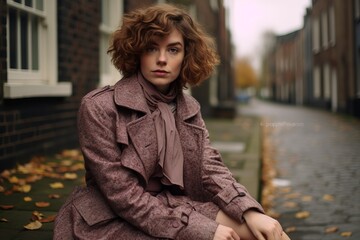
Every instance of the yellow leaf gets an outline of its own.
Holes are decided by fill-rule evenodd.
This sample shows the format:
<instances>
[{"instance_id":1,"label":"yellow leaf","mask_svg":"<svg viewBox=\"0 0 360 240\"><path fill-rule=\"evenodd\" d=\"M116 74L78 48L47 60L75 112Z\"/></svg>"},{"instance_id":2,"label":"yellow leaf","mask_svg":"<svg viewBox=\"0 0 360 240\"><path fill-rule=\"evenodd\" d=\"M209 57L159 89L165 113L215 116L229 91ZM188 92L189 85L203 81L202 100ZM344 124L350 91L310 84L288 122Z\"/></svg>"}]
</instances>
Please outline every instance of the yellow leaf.
<instances>
[{"instance_id":1,"label":"yellow leaf","mask_svg":"<svg viewBox=\"0 0 360 240\"><path fill-rule=\"evenodd\" d=\"M24 201L27 202L33 201L32 200L32 198L28 196L26 196L25 198L24 196Z\"/></svg>"},{"instance_id":2,"label":"yellow leaf","mask_svg":"<svg viewBox=\"0 0 360 240\"><path fill-rule=\"evenodd\" d=\"M312 196L303 196L302 199L302 201L307 202L311 202L312 200Z\"/></svg>"},{"instance_id":3,"label":"yellow leaf","mask_svg":"<svg viewBox=\"0 0 360 240\"><path fill-rule=\"evenodd\" d=\"M308 218L310 215L311 214L307 211L302 211L295 214L295 216L296 218L301 219Z\"/></svg>"},{"instance_id":4,"label":"yellow leaf","mask_svg":"<svg viewBox=\"0 0 360 240\"><path fill-rule=\"evenodd\" d=\"M41 208L50 206L50 203L48 202L37 202L34 204L38 207L42 207Z\"/></svg>"},{"instance_id":5,"label":"yellow leaf","mask_svg":"<svg viewBox=\"0 0 360 240\"><path fill-rule=\"evenodd\" d=\"M287 227L285 230L285 232L289 233L294 232L297 230L295 226L291 226L293 227Z\"/></svg>"},{"instance_id":6,"label":"yellow leaf","mask_svg":"<svg viewBox=\"0 0 360 240\"><path fill-rule=\"evenodd\" d=\"M299 205L295 202L284 202L283 206L289 208L294 208L298 206Z\"/></svg>"},{"instance_id":7,"label":"yellow leaf","mask_svg":"<svg viewBox=\"0 0 360 240\"><path fill-rule=\"evenodd\" d=\"M40 220L45 216L43 214L37 211L33 211L32 214L32 219L31 217L32 221Z\"/></svg>"},{"instance_id":8,"label":"yellow leaf","mask_svg":"<svg viewBox=\"0 0 360 240\"><path fill-rule=\"evenodd\" d=\"M348 237L352 236L352 232L348 232L350 231L346 232L342 232L340 235L343 237Z\"/></svg>"},{"instance_id":9,"label":"yellow leaf","mask_svg":"<svg viewBox=\"0 0 360 240\"><path fill-rule=\"evenodd\" d=\"M9 178L9 182L13 184L15 184L19 182L19 179L15 176L13 176Z\"/></svg>"},{"instance_id":10,"label":"yellow leaf","mask_svg":"<svg viewBox=\"0 0 360 240\"><path fill-rule=\"evenodd\" d=\"M31 230L36 230L41 228L42 227L42 223L36 220L36 221L31 222L23 227L26 229Z\"/></svg>"},{"instance_id":11,"label":"yellow leaf","mask_svg":"<svg viewBox=\"0 0 360 240\"><path fill-rule=\"evenodd\" d=\"M55 189L59 189L64 188L64 187L63 183L59 182L53 182L55 183L51 183L50 186L51 188Z\"/></svg>"},{"instance_id":12,"label":"yellow leaf","mask_svg":"<svg viewBox=\"0 0 360 240\"><path fill-rule=\"evenodd\" d=\"M77 177L78 177L76 173L65 173L64 176L65 179L72 180L77 179Z\"/></svg>"},{"instance_id":13,"label":"yellow leaf","mask_svg":"<svg viewBox=\"0 0 360 240\"><path fill-rule=\"evenodd\" d=\"M21 192L27 193L31 191L31 185L26 184L26 185L21 186L20 189Z\"/></svg>"},{"instance_id":14,"label":"yellow leaf","mask_svg":"<svg viewBox=\"0 0 360 240\"><path fill-rule=\"evenodd\" d=\"M325 230L325 233L333 233L337 232L339 228L336 226L329 226L331 227L327 227Z\"/></svg>"},{"instance_id":15,"label":"yellow leaf","mask_svg":"<svg viewBox=\"0 0 360 240\"><path fill-rule=\"evenodd\" d=\"M325 194L323 197L323 200L326 201L333 201L334 199L334 197L333 196L329 194Z\"/></svg>"},{"instance_id":16,"label":"yellow leaf","mask_svg":"<svg viewBox=\"0 0 360 240\"><path fill-rule=\"evenodd\" d=\"M71 160L66 159L68 160L62 160L61 163L62 166L67 166L68 167L72 165L73 163L73 161Z\"/></svg>"},{"instance_id":17,"label":"yellow leaf","mask_svg":"<svg viewBox=\"0 0 360 240\"><path fill-rule=\"evenodd\" d=\"M300 194L298 193L291 193L284 196L286 199L294 199L300 197Z\"/></svg>"}]
</instances>

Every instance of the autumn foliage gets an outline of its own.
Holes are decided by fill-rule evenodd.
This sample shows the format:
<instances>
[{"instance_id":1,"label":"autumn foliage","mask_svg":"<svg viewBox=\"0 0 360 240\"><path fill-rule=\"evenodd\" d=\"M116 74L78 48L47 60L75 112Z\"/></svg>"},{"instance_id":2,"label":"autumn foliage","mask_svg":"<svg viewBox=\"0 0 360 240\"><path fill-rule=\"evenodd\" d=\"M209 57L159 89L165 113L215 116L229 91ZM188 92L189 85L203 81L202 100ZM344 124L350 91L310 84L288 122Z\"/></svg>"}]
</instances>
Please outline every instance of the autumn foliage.
<instances>
[{"instance_id":1,"label":"autumn foliage","mask_svg":"<svg viewBox=\"0 0 360 240\"><path fill-rule=\"evenodd\" d=\"M244 89L255 86L257 83L257 76L254 69L251 64L248 58L240 58L236 60L234 69L235 73L235 84L237 89Z\"/></svg>"}]
</instances>

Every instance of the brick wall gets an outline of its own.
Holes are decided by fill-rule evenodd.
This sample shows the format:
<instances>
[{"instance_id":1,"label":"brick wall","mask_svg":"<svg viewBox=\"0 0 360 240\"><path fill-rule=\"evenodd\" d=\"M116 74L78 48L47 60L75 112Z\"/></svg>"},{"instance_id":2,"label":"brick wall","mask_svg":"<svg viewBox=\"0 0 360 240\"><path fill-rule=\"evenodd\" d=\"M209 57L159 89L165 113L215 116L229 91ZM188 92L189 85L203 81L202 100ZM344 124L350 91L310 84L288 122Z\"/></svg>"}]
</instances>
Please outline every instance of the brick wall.
<instances>
[{"instance_id":1,"label":"brick wall","mask_svg":"<svg viewBox=\"0 0 360 240\"><path fill-rule=\"evenodd\" d=\"M73 148L78 146L77 138L76 117L79 104L82 96L97 86L99 75L99 34L100 12L100 2L81 0L77 1L67 0L60 0L58 4L58 65L59 81L70 81L73 85L73 95L68 98L49 98L1 99L0 108L0 170L12 166L18 162L29 160L33 155L54 153L66 148ZM1 53L0 61L1 87L6 80L6 56L3 55L3 51L6 53L3 37L6 24L6 0L0 0L0 17L1 21L0 28L1 43L0 47Z\"/></svg>"},{"instance_id":2,"label":"brick wall","mask_svg":"<svg viewBox=\"0 0 360 240\"><path fill-rule=\"evenodd\" d=\"M7 16L6 0L0 0L0 104L1 104L3 96L3 84L7 78L7 73L6 68L7 70L7 65L6 58L7 60L6 43L6 14ZM0 132L1 134L1 129Z\"/></svg>"}]
</instances>

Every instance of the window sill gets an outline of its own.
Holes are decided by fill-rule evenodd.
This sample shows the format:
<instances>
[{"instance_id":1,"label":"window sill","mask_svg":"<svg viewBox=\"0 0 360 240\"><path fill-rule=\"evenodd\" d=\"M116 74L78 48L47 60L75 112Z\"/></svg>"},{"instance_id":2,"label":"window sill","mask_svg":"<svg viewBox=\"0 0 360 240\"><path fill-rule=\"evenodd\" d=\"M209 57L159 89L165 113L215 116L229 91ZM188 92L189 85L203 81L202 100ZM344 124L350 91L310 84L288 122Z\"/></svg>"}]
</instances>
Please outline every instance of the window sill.
<instances>
[{"instance_id":1,"label":"window sill","mask_svg":"<svg viewBox=\"0 0 360 240\"><path fill-rule=\"evenodd\" d=\"M60 82L53 85L47 84L49 85L41 84L30 84L8 83L4 83L4 98L11 99L21 98L38 97L67 97L72 95L72 83L68 82Z\"/></svg>"}]
</instances>

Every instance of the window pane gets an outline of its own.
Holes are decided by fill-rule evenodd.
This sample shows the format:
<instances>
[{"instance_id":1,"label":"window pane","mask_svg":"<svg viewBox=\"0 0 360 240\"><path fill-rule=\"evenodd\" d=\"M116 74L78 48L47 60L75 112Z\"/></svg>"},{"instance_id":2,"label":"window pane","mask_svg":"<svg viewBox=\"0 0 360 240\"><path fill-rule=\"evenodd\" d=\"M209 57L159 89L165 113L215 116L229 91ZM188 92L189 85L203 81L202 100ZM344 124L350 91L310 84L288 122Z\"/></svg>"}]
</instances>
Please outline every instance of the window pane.
<instances>
[{"instance_id":1,"label":"window pane","mask_svg":"<svg viewBox=\"0 0 360 240\"><path fill-rule=\"evenodd\" d=\"M10 55L9 53L10 61L10 68L14 69L18 68L17 63L17 55L18 51L17 46L17 42L18 38L17 33L17 12L13 9L10 8L9 11L9 45Z\"/></svg>"},{"instance_id":2,"label":"window pane","mask_svg":"<svg viewBox=\"0 0 360 240\"><path fill-rule=\"evenodd\" d=\"M13 1L21 4L21 0L15 0Z\"/></svg>"},{"instance_id":3,"label":"window pane","mask_svg":"<svg viewBox=\"0 0 360 240\"><path fill-rule=\"evenodd\" d=\"M43 11L44 9L43 4L43 0L36 0L36 9Z\"/></svg>"},{"instance_id":4,"label":"window pane","mask_svg":"<svg viewBox=\"0 0 360 240\"><path fill-rule=\"evenodd\" d=\"M24 69L28 69L28 14L24 13L21 13L20 18L20 26L21 44L21 68Z\"/></svg>"},{"instance_id":5,"label":"window pane","mask_svg":"<svg viewBox=\"0 0 360 240\"><path fill-rule=\"evenodd\" d=\"M25 5L29 7L32 7L33 5L33 4L32 0L25 0Z\"/></svg>"},{"instance_id":6,"label":"window pane","mask_svg":"<svg viewBox=\"0 0 360 240\"><path fill-rule=\"evenodd\" d=\"M32 20L32 49L32 69L35 70L39 70L39 48L38 25L38 21L39 21L37 17L33 17Z\"/></svg>"}]
</instances>

